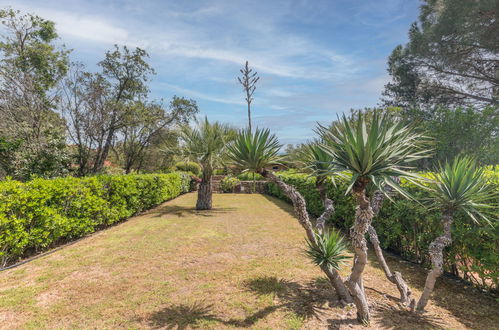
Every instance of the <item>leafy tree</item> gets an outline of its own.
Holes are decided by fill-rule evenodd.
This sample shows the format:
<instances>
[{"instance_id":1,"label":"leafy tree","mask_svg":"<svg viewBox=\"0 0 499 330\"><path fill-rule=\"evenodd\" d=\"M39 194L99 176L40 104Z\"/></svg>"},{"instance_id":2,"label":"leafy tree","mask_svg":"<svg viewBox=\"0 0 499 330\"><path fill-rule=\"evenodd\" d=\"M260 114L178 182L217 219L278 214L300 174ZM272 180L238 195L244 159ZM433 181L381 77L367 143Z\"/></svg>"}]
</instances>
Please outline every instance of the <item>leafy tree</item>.
<instances>
[{"instance_id":1,"label":"leafy tree","mask_svg":"<svg viewBox=\"0 0 499 330\"><path fill-rule=\"evenodd\" d=\"M331 171L344 171L351 174L351 179L346 193L352 192L357 204L355 220L350 232L352 245L355 255L352 271L346 283L350 290L357 308L357 319L363 323L368 323L370 318L369 308L363 284L362 277L367 260L367 243L365 237L374 215L372 207L367 195L367 188L370 183L382 192L385 185L406 196L408 195L393 177L405 178L409 180L417 180L418 176L407 171L411 168L406 164L424 158L429 152L420 144L424 140L421 134L415 132L399 122L394 121L387 115L374 114L369 125L363 115L353 122L344 115L341 122L329 129L319 125L318 131L324 143L324 150L332 156Z\"/></svg>"},{"instance_id":2,"label":"leafy tree","mask_svg":"<svg viewBox=\"0 0 499 330\"><path fill-rule=\"evenodd\" d=\"M497 60L498 55L497 38L498 23L497 16L497 1L493 0L425 0L420 12L419 20L412 25L409 31L409 41L405 46L396 46L388 61L388 69L393 81L385 86L385 103L397 106L431 108L435 105L473 105L479 107L497 104L499 94L499 80Z\"/></svg>"},{"instance_id":3,"label":"leafy tree","mask_svg":"<svg viewBox=\"0 0 499 330\"><path fill-rule=\"evenodd\" d=\"M436 107L431 115L426 115L425 112L415 109L411 111L410 116L407 121L411 120L415 125L420 127L429 137L433 138L435 151L432 163L444 162L452 159L457 155L462 154L472 156L481 164L495 164L499 163L499 137L498 133L499 121L499 108L490 106L478 111L472 107L465 108L459 107L454 109L450 109L445 107Z\"/></svg>"},{"instance_id":4,"label":"leafy tree","mask_svg":"<svg viewBox=\"0 0 499 330\"><path fill-rule=\"evenodd\" d=\"M199 111L195 101L174 96L167 110L160 104L154 103L145 104L139 101L132 105L133 109L129 111L123 127L120 131L122 136L122 140L120 144L124 157L124 168L126 173L130 173L133 167L137 167L144 156L154 136L158 134L163 129L167 127L171 130L176 126L181 125L186 125L190 119Z\"/></svg>"},{"instance_id":5,"label":"leafy tree","mask_svg":"<svg viewBox=\"0 0 499 330\"><path fill-rule=\"evenodd\" d=\"M0 10L0 17L5 33L0 41L0 51L2 55L0 62L0 136L6 141L15 141L20 144L15 150L10 147L9 163L2 162L3 172L19 179L28 179L32 173L43 176L55 176L65 174L68 168L68 156L65 146L65 133L62 119L53 111L57 100L57 88L60 81L67 71L67 59L68 51L56 44L57 36L53 22L41 18L31 14L21 15L20 11L8 10Z\"/></svg>"},{"instance_id":6,"label":"leafy tree","mask_svg":"<svg viewBox=\"0 0 499 330\"><path fill-rule=\"evenodd\" d=\"M442 219L443 235L439 236L430 244L429 252L432 263L432 268L427 277L424 290L417 304L416 309L420 311L424 310L432 292L437 279L443 272L443 250L452 243L451 231L456 211L462 211L470 217L476 223L483 219L489 221L485 212L498 206L491 203L497 196L497 192L494 186L489 184L488 180L484 174L484 169L477 167L475 161L468 157L458 157L450 163L445 164L436 175L431 191L433 196L434 206L440 209L442 213Z\"/></svg>"},{"instance_id":7,"label":"leafy tree","mask_svg":"<svg viewBox=\"0 0 499 330\"><path fill-rule=\"evenodd\" d=\"M196 127L184 126L181 137L184 143L184 151L187 157L194 161L198 162L202 167L202 180L198 192L198 197L196 205L196 209L201 210L208 210L212 208L212 190L211 179L215 168L220 166L224 157L228 143L234 138L235 132L229 125L218 122L210 123L206 117Z\"/></svg>"},{"instance_id":8,"label":"leafy tree","mask_svg":"<svg viewBox=\"0 0 499 330\"><path fill-rule=\"evenodd\" d=\"M113 141L119 129L123 128L126 124L126 119L130 108L130 104L147 95L148 91L146 83L151 75L154 71L145 60L148 56L146 51L136 47L132 52L125 46L120 49L116 44L115 50L106 52L105 59L98 64L102 67L102 77L109 86L106 90L107 94L103 106L108 107L108 113L101 127L103 131L103 140L98 146L96 152L95 161L93 165L93 172L97 172L101 171L111 149Z\"/></svg>"}]
</instances>

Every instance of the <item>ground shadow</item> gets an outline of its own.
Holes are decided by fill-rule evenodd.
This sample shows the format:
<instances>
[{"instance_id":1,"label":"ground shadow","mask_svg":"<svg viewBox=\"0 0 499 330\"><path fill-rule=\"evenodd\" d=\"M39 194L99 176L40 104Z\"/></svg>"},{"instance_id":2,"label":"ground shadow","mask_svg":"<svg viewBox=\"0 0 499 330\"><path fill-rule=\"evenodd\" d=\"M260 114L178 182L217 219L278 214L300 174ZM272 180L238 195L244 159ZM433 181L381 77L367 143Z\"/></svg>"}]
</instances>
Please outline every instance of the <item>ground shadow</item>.
<instances>
[{"instance_id":1,"label":"ground shadow","mask_svg":"<svg viewBox=\"0 0 499 330\"><path fill-rule=\"evenodd\" d=\"M307 283L303 284L297 282L281 279L271 276L261 276L242 282L246 289L259 295L265 295L272 294L277 298L280 303L280 308L286 308L302 318L319 317L323 312L329 308L341 306L334 292L327 281L317 280L313 280Z\"/></svg>"},{"instance_id":2,"label":"ground shadow","mask_svg":"<svg viewBox=\"0 0 499 330\"><path fill-rule=\"evenodd\" d=\"M156 312L149 316L146 321L150 327L154 328L181 329L185 329L191 326L197 326L217 323L235 327L245 328L253 326L257 321L265 318L276 311L282 309L288 310L303 318L319 317L322 312L328 308L339 306L339 302L325 280L314 280L304 284L268 276L262 276L249 279L243 282L245 289L257 295L275 295L278 302L274 305L265 307L255 312L243 319L225 319L214 314L212 310L213 305L210 305L203 302L199 302L189 305L183 304L171 305ZM354 318L351 322L355 323Z\"/></svg>"},{"instance_id":3,"label":"ground shadow","mask_svg":"<svg viewBox=\"0 0 499 330\"><path fill-rule=\"evenodd\" d=\"M201 321L219 321L211 312L211 305L207 305L202 303L196 303L191 305L182 304L170 306L156 312L151 315L147 322L150 327L157 329L157 328L178 329L185 329Z\"/></svg>"},{"instance_id":4,"label":"ground shadow","mask_svg":"<svg viewBox=\"0 0 499 330\"><path fill-rule=\"evenodd\" d=\"M157 217L162 217L168 215L175 215L179 217L183 217L191 215L207 217L213 217L217 216L221 214L225 214L236 210L236 208L213 208L210 210L196 210L195 207L187 207L175 205L164 205L157 208L153 211L148 214L154 215Z\"/></svg>"},{"instance_id":5,"label":"ground shadow","mask_svg":"<svg viewBox=\"0 0 499 330\"><path fill-rule=\"evenodd\" d=\"M385 305L377 304L375 308L374 318L378 321L382 328L391 329L442 329L446 328L445 322L439 317L411 312L411 311L402 309L396 306Z\"/></svg>"},{"instance_id":6,"label":"ground shadow","mask_svg":"<svg viewBox=\"0 0 499 330\"><path fill-rule=\"evenodd\" d=\"M485 328L495 328L499 322L499 315L496 313L499 308L499 302L492 296L479 291L463 281L449 276L443 276L438 279L430 301L430 304L440 307L448 311L460 322L467 326L472 328L477 326L477 320L480 319L480 325ZM423 290L425 281L428 271L422 265L403 260L400 256L384 251L386 261L392 271L400 271L403 277L411 289ZM402 308L397 308L401 320L405 318L411 319L415 322L419 320L423 323L435 323L434 327L440 326L436 320L431 318L430 313L416 314L408 311ZM370 249L369 258L370 265L381 270L383 270L377 261L372 249ZM399 302L399 297L393 297L377 290L366 286L366 290L380 294L395 302ZM395 312L381 311L386 315L390 314L392 317ZM419 294L413 293L411 298L419 299Z\"/></svg>"},{"instance_id":7,"label":"ground shadow","mask_svg":"<svg viewBox=\"0 0 499 330\"><path fill-rule=\"evenodd\" d=\"M293 217L297 217L296 216L294 212L293 207L291 204L276 197L265 194L262 194L262 196L275 205Z\"/></svg>"},{"instance_id":8,"label":"ground shadow","mask_svg":"<svg viewBox=\"0 0 499 330\"><path fill-rule=\"evenodd\" d=\"M468 327L476 327L478 320L481 327L488 328L495 328L499 323L499 315L496 310L499 310L499 301L496 296L484 293L473 287L462 280L447 276L442 276L437 281L430 303L445 309L459 321ZM421 265L407 261L398 256L384 251L385 258L392 271L400 271L410 288L414 288L422 291L428 271ZM284 211L295 217L292 205L287 202L272 196L264 195L265 198ZM395 303L399 302L398 292L395 290L394 295L390 295L385 292L381 292L376 289L366 286L366 290L383 296ZM436 321L426 314L414 315L414 322L421 321L422 326L434 324L437 325ZM382 270L376 259L374 252L370 246L369 251L369 263L374 267ZM413 314L402 307L395 306L393 307L401 313L410 313L402 316L405 317ZM411 298L419 299L419 295L414 293ZM388 316L388 312L384 311L381 313ZM312 223L315 219L311 217Z\"/></svg>"}]
</instances>

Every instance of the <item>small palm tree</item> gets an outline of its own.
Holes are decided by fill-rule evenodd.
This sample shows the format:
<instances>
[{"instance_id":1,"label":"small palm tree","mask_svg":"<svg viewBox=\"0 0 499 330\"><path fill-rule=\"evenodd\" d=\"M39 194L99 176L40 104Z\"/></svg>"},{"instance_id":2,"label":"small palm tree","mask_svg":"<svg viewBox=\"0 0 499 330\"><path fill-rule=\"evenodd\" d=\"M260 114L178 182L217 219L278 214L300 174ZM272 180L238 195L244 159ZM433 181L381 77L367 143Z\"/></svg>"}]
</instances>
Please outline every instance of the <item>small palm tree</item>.
<instances>
[{"instance_id":1,"label":"small palm tree","mask_svg":"<svg viewBox=\"0 0 499 330\"><path fill-rule=\"evenodd\" d=\"M367 244L365 236L374 215L371 205L366 193L367 184L372 184L382 191L386 185L408 197L408 195L393 177L403 177L411 181L419 178L418 176L409 172L410 168L407 163L420 159L428 155L428 150L423 147L422 142L427 140L422 135L398 122L392 121L389 116L374 114L369 124L362 114L352 121L343 116L337 125L330 128L319 126L317 130L324 142L322 146L330 155L332 160L331 166L336 171L343 171L351 173L351 179L346 193L352 192L358 204L354 223L351 229L351 240L355 253L354 264L347 284L353 296L357 309L357 316L360 322L368 324L370 316L367 300L362 282L362 276L367 260Z\"/></svg>"},{"instance_id":2,"label":"small palm tree","mask_svg":"<svg viewBox=\"0 0 499 330\"><path fill-rule=\"evenodd\" d=\"M212 208L212 189L211 180L214 169L220 165L226 152L226 145L235 137L235 130L226 124L217 122L211 123L206 118L193 128L189 126L182 127L181 136L184 143L183 149L186 155L191 159L199 163L202 168L202 180L198 192L198 199L196 205L196 209L201 210L207 210Z\"/></svg>"},{"instance_id":3,"label":"small palm tree","mask_svg":"<svg viewBox=\"0 0 499 330\"><path fill-rule=\"evenodd\" d=\"M431 192L434 202L434 206L440 209L442 213L442 219L443 235L435 239L429 246L429 252L432 263L432 268L427 277L423 293L418 302L416 309L419 311L423 311L430 297L437 279L443 272L443 250L452 243L451 231L455 213L458 211L462 211L477 223L481 220L489 221L486 211L497 206L491 203L497 196L497 191L495 191L493 185L488 184L488 180L484 175L483 168L478 168L474 160L468 157L457 157L452 163L443 165L436 175L435 180L431 185Z\"/></svg>"},{"instance_id":4,"label":"small palm tree","mask_svg":"<svg viewBox=\"0 0 499 330\"><path fill-rule=\"evenodd\" d=\"M306 232L308 240L314 247L318 244L316 233L310 221L308 213L306 209L306 202L302 195L292 186L287 184L278 176L268 169L273 165L280 164L284 158L278 153L281 147L275 135L271 134L268 129L257 129L255 131L245 130L240 131L235 140L229 145L229 156L235 165L244 170L250 170L260 174L268 180L276 183L286 196L292 201L296 215L300 223ZM347 303L351 303L351 297L341 277L338 272L327 264L319 265L329 279L341 299Z\"/></svg>"}]
</instances>

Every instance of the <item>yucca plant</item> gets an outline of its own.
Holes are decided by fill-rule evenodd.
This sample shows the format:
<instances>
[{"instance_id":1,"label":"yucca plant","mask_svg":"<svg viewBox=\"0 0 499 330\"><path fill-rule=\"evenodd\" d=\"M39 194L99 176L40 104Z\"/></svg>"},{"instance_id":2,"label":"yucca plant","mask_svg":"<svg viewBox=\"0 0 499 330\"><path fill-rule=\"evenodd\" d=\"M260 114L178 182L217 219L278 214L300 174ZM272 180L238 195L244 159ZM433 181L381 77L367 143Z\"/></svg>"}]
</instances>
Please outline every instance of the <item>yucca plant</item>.
<instances>
[{"instance_id":1,"label":"yucca plant","mask_svg":"<svg viewBox=\"0 0 499 330\"><path fill-rule=\"evenodd\" d=\"M302 166L302 170L311 174L311 176L315 177L315 184L318 191L324 207L324 213L316 220L316 226L319 233L324 231L326 219L329 219L334 212L334 204L332 200L327 197L326 188L326 182L329 181L334 183L334 169L331 167L332 159L331 155L320 146L319 141L315 141L308 144L303 147L298 154L298 163Z\"/></svg>"},{"instance_id":2,"label":"yucca plant","mask_svg":"<svg viewBox=\"0 0 499 330\"><path fill-rule=\"evenodd\" d=\"M241 130L235 139L229 146L229 156L235 165L245 170L258 173L265 177L266 172L268 168L274 165L280 165L283 159L279 152L282 146L275 135L271 133L269 129L261 129L257 128L253 133L250 129Z\"/></svg>"},{"instance_id":3,"label":"yucca plant","mask_svg":"<svg viewBox=\"0 0 499 330\"><path fill-rule=\"evenodd\" d=\"M346 193L352 192L358 204L356 211L355 220L350 232L352 244L355 252L354 264L347 283L357 308L357 315L359 322L368 323L370 316L367 300L362 282L362 276L367 260L367 244L365 236L374 215L371 205L366 193L367 184L371 184L383 192L386 185L405 196L409 196L393 177L403 177L411 181L418 180L418 176L410 172L411 167L406 164L427 156L429 152L422 143L426 141L425 136L398 122L394 121L387 115L374 114L368 124L363 114L350 121L345 115L336 125L329 128L319 126L317 130L323 142L322 146L326 152L330 154L332 159L331 166L335 171L343 171L351 173L351 179Z\"/></svg>"},{"instance_id":4,"label":"yucca plant","mask_svg":"<svg viewBox=\"0 0 499 330\"><path fill-rule=\"evenodd\" d=\"M278 154L281 147L276 136L267 129L257 129L255 131L245 130L240 131L238 135L228 148L230 157L235 165L244 170L249 170L260 174L268 180L274 182L293 203L294 209L299 222L305 230L309 241L313 244L317 244L317 238L306 208L306 202L302 195L292 186L287 184L269 169L273 165L280 164L283 158ZM321 265L320 267L328 277L338 294L340 299L348 303L351 302L351 297L341 277L337 271L327 265Z\"/></svg>"},{"instance_id":5,"label":"yucca plant","mask_svg":"<svg viewBox=\"0 0 499 330\"><path fill-rule=\"evenodd\" d=\"M416 310L423 311L430 297L437 279L443 272L443 250L452 243L452 237L451 235L454 216L457 211L461 211L468 215L475 223L483 222L498 221L489 217L488 212L498 207L492 203L497 197L497 191L494 190L494 186L489 184L487 178L484 174L484 169L478 167L473 159L468 157L458 157L451 162L440 167L431 186L431 194L434 202L433 206L440 209L442 213L442 219L443 235L439 236L430 244L429 249L430 258L432 263L432 268L427 277L424 290L422 295L417 303Z\"/></svg>"},{"instance_id":6,"label":"yucca plant","mask_svg":"<svg viewBox=\"0 0 499 330\"><path fill-rule=\"evenodd\" d=\"M198 197L196 205L196 209L201 210L207 210L212 208L212 192L211 179L215 168L221 165L223 159L226 154L226 146L234 137L236 131L226 124L216 122L210 123L206 116L196 127L184 126L181 131L181 137L183 141L183 151L188 158L197 162L202 166L202 180L198 192Z\"/></svg>"},{"instance_id":7,"label":"yucca plant","mask_svg":"<svg viewBox=\"0 0 499 330\"><path fill-rule=\"evenodd\" d=\"M337 230L326 230L322 233L316 232L316 242L306 241L307 245L307 249L305 251L306 255L311 259L313 263L320 267L324 266L334 268L332 269L340 270L347 260L352 258L346 254L347 248L342 236Z\"/></svg>"}]
</instances>

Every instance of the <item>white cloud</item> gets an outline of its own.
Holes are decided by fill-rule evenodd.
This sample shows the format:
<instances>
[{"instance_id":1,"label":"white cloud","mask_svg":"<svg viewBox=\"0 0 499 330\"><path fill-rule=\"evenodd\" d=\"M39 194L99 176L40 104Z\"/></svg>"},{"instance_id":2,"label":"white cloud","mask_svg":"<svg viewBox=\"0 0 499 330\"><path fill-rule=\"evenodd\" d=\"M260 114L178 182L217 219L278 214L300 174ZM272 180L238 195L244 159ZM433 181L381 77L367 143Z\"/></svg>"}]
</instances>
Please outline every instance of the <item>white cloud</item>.
<instances>
[{"instance_id":1,"label":"white cloud","mask_svg":"<svg viewBox=\"0 0 499 330\"><path fill-rule=\"evenodd\" d=\"M92 42L100 42L112 44L127 44L133 46L136 44L130 37L130 33L125 28L116 26L104 18L96 16L77 15L72 12L68 11L57 10L40 7L34 7L23 5L16 5L15 8L25 12L29 12L50 20L55 22L58 34L64 39L64 37L74 38Z\"/></svg>"},{"instance_id":2,"label":"white cloud","mask_svg":"<svg viewBox=\"0 0 499 330\"><path fill-rule=\"evenodd\" d=\"M242 98L236 99L238 98L221 98L201 92L186 88L166 83L158 83L157 86L166 88L171 90L175 92L182 93L182 96L189 98L195 98L220 103L238 105L245 105L246 103L240 100Z\"/></svg>"}]
</instances>

